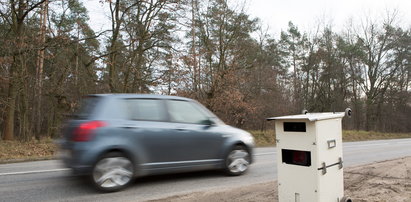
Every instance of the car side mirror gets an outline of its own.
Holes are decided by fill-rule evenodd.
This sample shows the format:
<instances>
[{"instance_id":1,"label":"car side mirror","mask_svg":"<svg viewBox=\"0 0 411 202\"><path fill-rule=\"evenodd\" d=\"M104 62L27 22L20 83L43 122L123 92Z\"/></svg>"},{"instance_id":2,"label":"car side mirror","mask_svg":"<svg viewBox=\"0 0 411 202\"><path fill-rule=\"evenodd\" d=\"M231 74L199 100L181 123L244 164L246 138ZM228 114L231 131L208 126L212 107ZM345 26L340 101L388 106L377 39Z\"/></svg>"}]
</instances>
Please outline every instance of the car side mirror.
<instances>
[{"instance_id":1,"label":"car side mirror","mask_svg":"<svg viewBox=\"0 0 411 202\"><path fill-rule=\"evenodd\" d=\"M215 125L215 122L213 120L209 119L202 121L202 125L203 124L207 126L211 126Z\"/></svg>"}]
</instances>

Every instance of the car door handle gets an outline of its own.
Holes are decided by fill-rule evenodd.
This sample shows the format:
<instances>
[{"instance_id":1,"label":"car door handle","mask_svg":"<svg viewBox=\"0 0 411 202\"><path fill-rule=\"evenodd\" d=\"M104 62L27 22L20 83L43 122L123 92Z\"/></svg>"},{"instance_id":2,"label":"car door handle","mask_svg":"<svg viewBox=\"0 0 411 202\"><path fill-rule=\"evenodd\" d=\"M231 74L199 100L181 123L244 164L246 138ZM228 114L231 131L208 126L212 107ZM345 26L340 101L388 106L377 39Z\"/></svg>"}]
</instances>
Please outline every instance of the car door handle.
<instances>
[{"instance_id":1,"label":"car door handle","mask_svg":"<svg viewBox=\"0 0 411 202\"><path fill-rule=\"evenodd\" d=\"M176 128L175 130L183 132L185 131L189 131L185 128Z\"/></svg>"},{"instance_id":2,"label":"car door handle","mask_svg":"<svg viewBox=\"0 0 411 202\"><path fill-rule=\"evenodd\" d=\"M122 128L129 129L137 129L141 127L137 126L128 125L126 126L122 126Z\"/></svg>"}]
</instances>

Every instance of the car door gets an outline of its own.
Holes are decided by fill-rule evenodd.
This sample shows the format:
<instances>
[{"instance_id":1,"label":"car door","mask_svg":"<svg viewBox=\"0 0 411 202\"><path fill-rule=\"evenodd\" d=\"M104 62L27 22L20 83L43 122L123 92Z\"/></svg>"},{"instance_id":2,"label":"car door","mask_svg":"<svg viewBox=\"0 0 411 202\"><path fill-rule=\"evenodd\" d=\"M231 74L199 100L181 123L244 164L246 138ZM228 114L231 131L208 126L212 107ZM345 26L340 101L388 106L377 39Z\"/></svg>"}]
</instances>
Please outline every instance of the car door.
<instances>
[{"instance_id":1,"label":"car door","mask_svg":"<svg viewBox=\"0 0 411 202\"><path fill-rule=\"evenodd\" d=\"M176 144L175 151L181 162L182 163L193 166L198 165L216 165L222 160L217 158L220 156L223 142L223 135L218 131L218 127L210 124L210 118L201 108L197 103L191 101L181 100L166 100L169 119L172 125L172 138Z\"/></svg>"},{"instance_id":2,"label":"car door","mask_svg":"<svg viewBox=\"0 0 411 202\"><path fill-rule=\"evenodd\" d=\"M140 159L144 169L149 169L168 167L167 162L177 161L180 159L179 155L181 155L174 149L179 142L173 138L174 126L167 121L168 117L164 101L160 99L128 99L127 102L129 116L127 125L124 126L133 132L133 139L135 147L140 147L139 151L141 151L144 159Z\"/></svg>"}]
</instances>

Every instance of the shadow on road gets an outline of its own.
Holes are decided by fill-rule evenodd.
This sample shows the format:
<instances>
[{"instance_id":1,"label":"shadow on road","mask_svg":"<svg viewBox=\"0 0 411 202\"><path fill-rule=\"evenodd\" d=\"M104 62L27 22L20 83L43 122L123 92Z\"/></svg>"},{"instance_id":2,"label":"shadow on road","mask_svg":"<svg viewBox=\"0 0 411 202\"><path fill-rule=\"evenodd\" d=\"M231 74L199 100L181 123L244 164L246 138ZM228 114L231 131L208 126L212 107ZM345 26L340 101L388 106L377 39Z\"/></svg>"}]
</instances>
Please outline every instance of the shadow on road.
<instances>
[{"instance_id":1,"label":"shadow on road","mask_svg":"<svg viewBox=\"0 0 411 202\"><path fill-rule=\"evenodd\" d=\"M196 172L182 173L168 174L156 175L152 176L148 176L137 178L135 180L134 184L130 186L143 186L152 184L163 183L173 182L184 181L198 180L208 178L217 178L221 177L222 178L227 177L225 174L220 171L200 171Z\"/></svg>"}]
</instances>

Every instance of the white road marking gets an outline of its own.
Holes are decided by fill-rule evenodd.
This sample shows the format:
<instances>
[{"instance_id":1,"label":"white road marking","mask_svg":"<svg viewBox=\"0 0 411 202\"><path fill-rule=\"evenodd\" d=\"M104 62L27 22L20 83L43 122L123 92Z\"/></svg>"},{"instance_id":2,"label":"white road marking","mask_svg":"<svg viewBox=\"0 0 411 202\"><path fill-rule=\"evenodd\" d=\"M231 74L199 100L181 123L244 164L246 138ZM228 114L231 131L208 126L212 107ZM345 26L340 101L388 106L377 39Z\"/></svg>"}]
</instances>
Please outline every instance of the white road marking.
<instances>
[{"instance_id":1,"label":"white road marking","mask_svg":"<svg viewBox=\"0 0 411 202\"><path fill-rule=\"evenodd\" d=\"M60 169L56 169L44 170L30 171L14 172L4 173L0 173L0 176L17 175L28 174L43 173L50 172L67 171L71 169L67 168L62 168ZM268 152L264 153L261 153L255 154L255 156L259 156L268 155L276 154L276 152Z\"/></svg>"},{"instance_id":2,"label":"white road marking","mask_svg":"<svg viewBox=\"0 0 411 202\"><path fill-rule=\"evenodd\" d=\"M254 156L260 156L267 155L276 154L276 152L265 152L267 153L262 153L254 154Z\"/></svg>"},{"instance_id":3,"label":"white road marking","mask_svg":"<svg viewBox=\"0 0 411 202\"><path fill-rule=\"evenodd\" d=\"M362 147L378 146L385 145L398 145L407 144L411 144L411 141L397 141L397 142L381 143L377 143L365 144L361 144L351 145L343 146L343 148L347 148Z\"/></svg>"},{"instance_id":4,"label":"white road marking","mask_svg":"<svg viewBox=\"0 0 411 202\"><path fill-rule=\"evenodd\" d=\"M59 169L55 169L45 170L29 171L15 172L4 173L0 173L0 176L14 175L27 174L41 173L52 172L63 171L67 171L71 169L68 168L63 168Z\"/></svg>"},{"instance_id":5,"label":"white road marking","mask_svg":"<svg viewBox=\"0 0 411 202\"><path fill-rule=\"evenodd\" d=\"M388 145L391 143L381 143L377 144L370 144L356 145L343 146L343 148L347 148L358 147L363 147L378 146L384 145Z\"/></svg>"}]
</instances>

